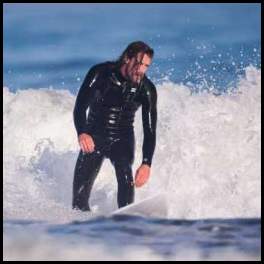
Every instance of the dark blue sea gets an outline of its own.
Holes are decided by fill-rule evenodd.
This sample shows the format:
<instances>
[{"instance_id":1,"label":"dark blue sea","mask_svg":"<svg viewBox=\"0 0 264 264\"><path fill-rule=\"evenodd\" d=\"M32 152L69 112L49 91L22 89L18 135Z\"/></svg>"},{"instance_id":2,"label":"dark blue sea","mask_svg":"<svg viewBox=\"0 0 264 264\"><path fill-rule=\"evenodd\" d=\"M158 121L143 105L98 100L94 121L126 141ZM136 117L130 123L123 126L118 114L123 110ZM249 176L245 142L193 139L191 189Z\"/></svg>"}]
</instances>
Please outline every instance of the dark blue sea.
<instances>
[{"instance_id":1,"label":"dark blue sea","mask_svg":"<svg viewBox=\"0 0 264 264\"><path fill-rule=\"evenodd\" d=\"M213 86L217 89L225 90L233 85L239 75L243 74L246 67L250 65L260 69L260 47L261 43L260 34L260 4L155 4L4 4L4 85L13 90L21 89L51 87L58 89L68 89L76 93L88 69L93 65L104 61L117 59L129 43L136 40L143 40L155 49L155 58L149 72L149 76L157 82L167 77L174 82L188 84L195 89L205 89Z\"/></svg>"}]
</instances>

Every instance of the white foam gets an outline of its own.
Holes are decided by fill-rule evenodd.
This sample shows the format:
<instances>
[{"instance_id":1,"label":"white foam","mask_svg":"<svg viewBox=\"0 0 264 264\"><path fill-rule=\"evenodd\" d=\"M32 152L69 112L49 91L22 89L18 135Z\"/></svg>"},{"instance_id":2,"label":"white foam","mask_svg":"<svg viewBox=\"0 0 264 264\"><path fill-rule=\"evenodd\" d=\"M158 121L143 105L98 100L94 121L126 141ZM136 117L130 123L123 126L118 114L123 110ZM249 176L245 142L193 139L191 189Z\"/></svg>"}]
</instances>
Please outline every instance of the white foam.
<instances>
[{"instance_id":1,"label":"white foam","mask_svg":"<svg viewBox=\"0 0 264 264\"><path fill-rule=\"evenodd\" d=\"M158 113L157 144L153 162L151 179L147 185L136 191L136 201L153 195L159 190L168 193L169 218L243 217L260 217L260 200L261 194L260 185L260 149L261 71L253 67L247 67L245 76L238 85L238 92L230 95L217 96L210 94L191 95L187 87L169 82L158 85ZM19 90L15 93L10 92L5 86L3 92L4 103L3 108L4 125L3 129L4 147L4 217L33 218L61 218L71 214L71 201L73 172L78 152L78 146L72 115L75 100L75 96L66 90L38 89ZM110 211L116 208L116 181L113 168L106 159L95 183L91 199L91 203L96 212ZM141 111L138 111L135 124L137 144L134 171L141 164L142 132Z\"/></svg>"}]
</instances>

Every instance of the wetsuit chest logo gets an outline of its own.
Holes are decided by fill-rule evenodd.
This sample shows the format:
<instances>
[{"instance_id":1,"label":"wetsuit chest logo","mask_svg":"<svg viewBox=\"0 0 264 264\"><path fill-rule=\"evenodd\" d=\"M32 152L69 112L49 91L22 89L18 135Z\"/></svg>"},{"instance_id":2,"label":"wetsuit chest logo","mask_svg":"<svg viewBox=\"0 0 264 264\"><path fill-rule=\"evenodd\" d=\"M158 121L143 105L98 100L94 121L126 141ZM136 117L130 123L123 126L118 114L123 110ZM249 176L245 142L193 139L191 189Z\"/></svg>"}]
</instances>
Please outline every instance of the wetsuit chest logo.
<instances>
[{"instance_id":1,"label":"wetsuit chest logo","mask_svg":"<svg viewBox=\"0 0 264 264\"><path fill-rule=\"evenodd\" d=\"M122 93L122 102L125 104L134 102L135 99L137 94L140 87L141 86L136 87L134 86L130 83L125 81L126 82L123 82L119 81L115 74L113 72L110 78L111 81L115 90L117 90L121 89Z\"/></svg>"},{"instance_id":2,"label":"wetsuit chest logo","mask_svg":"<svg viewBox=\"0 0 264 264\"><path fill-rule=\"evenodd\" d=\"M124 103L133 102L134 102L134 101L136 97L138 88L137 87L133 87L130 85L126 83L123 85L122 96L123 94L123 99Z\"/></svg>"}]
</instances>

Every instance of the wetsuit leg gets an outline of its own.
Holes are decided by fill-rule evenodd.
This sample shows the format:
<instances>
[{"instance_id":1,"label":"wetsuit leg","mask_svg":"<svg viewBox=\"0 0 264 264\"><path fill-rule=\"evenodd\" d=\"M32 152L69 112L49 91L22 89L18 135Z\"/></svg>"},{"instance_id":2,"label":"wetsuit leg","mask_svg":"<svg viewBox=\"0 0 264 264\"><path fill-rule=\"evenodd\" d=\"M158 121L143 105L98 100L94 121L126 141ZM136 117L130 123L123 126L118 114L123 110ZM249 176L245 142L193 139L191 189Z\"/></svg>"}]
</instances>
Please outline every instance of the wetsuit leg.
<instances>
[{"instance_id":1,"label":"wetsuit leg","mask_svg":"<svg viewBox=\"0 0 264 264\"><path fill-rule=\"evenodd\" d=\"M89 154L84 154L80 151L75 168L74 174L73 189L73 200L72 205L74 209L79 209L83 211L90 211L89 203L88 202L93 184L98 173L101 167L104 157L101 153L95 152L95 151Z\"/></svg>"},{"instance_id":2,"label":"wetsuit leg","mask_svg":"<svg viewBox=\"0 0 264 264\"><path fill-rule=\"evenodd\" d=\"M117 199L119 208L128 205L134 201L134 184L133 179L132 166L134 159L134 139L130 139L132 140L121 141L114 143L111 149L110 155L110 159L115 169L118 185L118 192Z\"/></svg>"}]
</instances>

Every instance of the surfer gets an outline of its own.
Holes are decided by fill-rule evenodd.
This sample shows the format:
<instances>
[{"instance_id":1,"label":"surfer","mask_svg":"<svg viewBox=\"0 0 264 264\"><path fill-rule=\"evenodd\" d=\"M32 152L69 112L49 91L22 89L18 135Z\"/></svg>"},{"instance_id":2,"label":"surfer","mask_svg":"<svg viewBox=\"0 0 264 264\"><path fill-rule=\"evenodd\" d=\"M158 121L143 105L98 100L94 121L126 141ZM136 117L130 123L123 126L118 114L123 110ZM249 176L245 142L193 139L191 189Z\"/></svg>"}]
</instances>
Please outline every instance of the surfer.
<instances>
[{"instance_id":1,"label":"surfer","mask_svg":"<svg viewBox=\"0 0 264 264\"><path fill-rule=\"evenodd\" d=\"M74 122L78 137L78 141L81 149L76 164L74 172L73 189L73 208L85 211L90 211L89 198L93 184L98 173L105 158L109 158L115 170L118 186L118 190L117 199L119 208L128 205L134 201L134 186L139 187L146 183L150 175L152 159L154 153L156 141L157 103L157 93L154 84L149 80L145 74L151 63L153 58L154 52L147 44L141 41L137 41L128 45L117 61L101 63L94 66L89 70L78 93L74 109ZM142 114L144 137L142 151L143 149L143 158L142 163L136 171L135 183L133 179L132 166L134 160L135 140L133 125L134 121L135 113L141 105L142 109Z\"/></svg>"}]
</instances>

